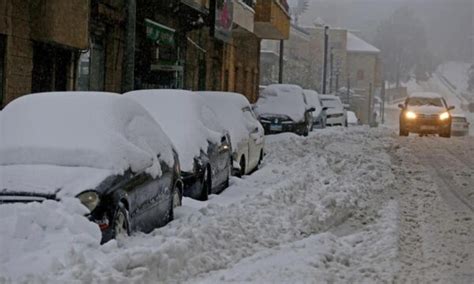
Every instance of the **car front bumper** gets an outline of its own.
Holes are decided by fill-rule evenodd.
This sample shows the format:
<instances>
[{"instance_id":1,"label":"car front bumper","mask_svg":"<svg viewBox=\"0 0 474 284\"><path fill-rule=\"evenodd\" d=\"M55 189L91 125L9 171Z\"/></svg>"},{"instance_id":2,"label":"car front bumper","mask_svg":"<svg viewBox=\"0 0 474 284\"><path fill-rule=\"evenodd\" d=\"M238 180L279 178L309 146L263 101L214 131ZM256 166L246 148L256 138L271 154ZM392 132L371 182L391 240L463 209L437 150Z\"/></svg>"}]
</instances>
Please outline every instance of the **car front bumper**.
<instances>
[{"instance_id":1,"label":"car front bumper","mask_svg":"<svg viewBox=\"0 0 474 284\"><path fill-rule=\"evenodd\" d=\"M305 122L297 123L284 123L274 124L263 122L261 122L262 125L264 129L265 135L272 134L276 134L280 133L289 132L295 133L301 135L303 135L307 129L307 126Z\"/></svg>"},{"instance_id":2,"label":"car front bumper","mask_svg":"<svg viewBox=\"0 0 474 284\"><path fill-rule=\"evenodd\" d=\"M404 127L406 131L415 133L432 134L442 133L440 132L448 131L451 125L451 120L449 119L445 120L441 120L437 117L419 118L412 120L405 119L404 123Z\"/></svg>"}]
</instances>

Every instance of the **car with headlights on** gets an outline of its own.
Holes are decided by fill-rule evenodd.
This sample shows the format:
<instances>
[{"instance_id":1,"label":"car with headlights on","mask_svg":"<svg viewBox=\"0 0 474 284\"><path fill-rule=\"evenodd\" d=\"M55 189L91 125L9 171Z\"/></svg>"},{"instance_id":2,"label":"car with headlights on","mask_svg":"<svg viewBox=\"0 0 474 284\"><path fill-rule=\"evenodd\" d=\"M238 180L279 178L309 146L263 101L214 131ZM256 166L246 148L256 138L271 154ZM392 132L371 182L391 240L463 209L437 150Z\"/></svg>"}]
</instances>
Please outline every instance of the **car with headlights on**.
<instances>
[{"instance_id":1,"label":"car with headlights on","mask_svg":"<svg viewBox=\"0 0 474 284\"><path fill-rule=\"evenodd\" d=\"M203 98L206 103L216 114L219 121L229 133L232 145L233 167L233 173L238 176L242 176L248 174L257 169L263 159L264 151L264 129L256 117L247 98L241 94L228 92L211 92L196 92Z\"/></svg>"},{"instance_id":2,"label":"car with headlights on","mask_svg":"<svg viewBox=\"0 0 474 284\"><path fill-rule=\"evenodd\" d=\"M136 231L148 232L169 222L174 217L174 208L181 204L183 184L180 178L179 160L170 140L146 110L135 102L117 94L93 92L59 92L27 95L14 100L2 111L0 147L0 203L27 202L41 202L48 199L60 201L65 198L76 197L91 211L86 217L99 226L102 232L102 242Z\"/></svg>"},{"instance_id":3,"label":"car with headlights on","mask_svg":"<svg viewBox=\"0 0 474 284\"><path fill-rule=\"evenodd\" d=\"M161 126L164 131L170 138L178 153L184 185L184 195L199 200L207 200L210 194L218 193L228 187L232 169L232 146L229 134L221 124L213 110L205 103L204 98L192 92L184 90L176 90L161 89L157 90L147 90L133 91L123 95L134 100L143 106Z\"/></svg>"},{"instance_id":4,"label":"car with headlights on","mask_svg":"<svg viewBox=\"0 0 474 284\"><path fill-rule=\"evenodd\" d=\"M327 108L326 113L326 126L348 126L347 119L347 115L345 107L338 96L334 95L319 95L320 99L323 106Z\"/></svg>"},{"instance_id":5,"label":"car with headlights on","mask_svg":"<svg viewBox=\"0 0 474 284\"><path fill-rule=\"evenodd\" d=\"M440 95L436 93L424 92L410 94L403 104L399 104L399 108L401 109L399 120L399 136L407 136L411 133L416 133L421 135L428 134L437 134L441 137L449 138L451 134L452 114L449 112L454 109L454 106L448 106L444 98Z\"/></svg>"},{"instance_id":6,"label":"car with headlights on","mask_svg":"<svg viewBox=\"0 0 474 284\"><path fill-rule=\"evenodd\" d=\"M451 132L453 136L465 136L469 134L469 128L470 124L467 120L466 116L462 114L452 114L452 121Z\"/></svg>"},{"instance_id":7,"label":"car with headlights on","mask_svg":"<svg viewBox=\"0 0 474 284\"><path fill-rule=\"evenodd\" d=\"M315 109L306 103L302 88L296 85L278 84L268 86L262 91L258 100L254 105L254 110L260 122L264 128L266 134L273 134L285 132L292 132L301 135L307 136L310 131L313 118L312 113Z\"/></svg>"}]
</instances>

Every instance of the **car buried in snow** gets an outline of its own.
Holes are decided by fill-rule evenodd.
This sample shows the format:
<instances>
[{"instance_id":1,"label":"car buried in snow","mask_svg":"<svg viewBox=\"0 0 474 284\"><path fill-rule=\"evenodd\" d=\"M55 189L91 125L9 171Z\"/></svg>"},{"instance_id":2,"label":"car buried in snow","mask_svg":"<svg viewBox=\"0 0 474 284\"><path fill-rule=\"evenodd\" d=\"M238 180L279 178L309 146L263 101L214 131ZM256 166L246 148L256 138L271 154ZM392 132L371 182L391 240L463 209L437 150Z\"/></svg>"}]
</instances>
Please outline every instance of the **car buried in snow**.
<instances>
[{"instance_id":1,"label":"car buried in snow","mask_svg":"<svg viewBox=\"0 0 474 284\"><path fill-rule=\"evenodd\" d=\"M316 91L312 90L304 90L304 94L309 105L315 109L316 110L312 112L313 120L313 128L317 128L321 129L326 127L327 116L326 111L327 111L327 107L323 107L320 100L319 95Z\"/></svg>"},{"instance_id":2,"label":"car buried in snow","mask_svg":"<svg viewBox=\"0 0 474 284\"><path fill-rule=\"evenodd\" d=\"M203 97L206 103L216 114L220 122L226 129L229 132L232 144L233 156L233 171L235 175L240 176L248 174L257 169L263 159L264 151L264 129L253 112L250 104L246 97L241 94L226 92L196 92Z\"/></svg>"},{"instance_id":3,"label":"car buried in snow","mask_svg":"<svg viewBox=\"0 0 474 284\"><path fill-rule=\"evenodd\" d=\"M469 128L470 124L467 120L466 116L462 114L453 114L452 117L452 125L451 132L453 136L465 136L469 134Z\"/></svg>"},{"instance_id":4,"label":"car buried in snow","mask_svg":"<svg viewBox=\"0 0 474 284\"><path fill-rule=\"evenodd\" d=\"M261 93L260 97L254 106L254 110L260 122L264 128L266 134L273 134L285 132L292 132L301 135L306 136L310 133L313 118L312 113L316 109L307 104L303 95L303 89L299 86L295 85L277 84L267 86Z\"/></svg>"},{"instance_id":5,"label":"car buried in snow","mask_svg":"<svg viewBox=\"0 0 474 284\"><path fill-rule=\"evenodd\" d=\"M413 93L406 99L404 104L399 104L399 108L401 109L399 120L399 132L400 136L407 136L411 133L417 133L421 135L428 134L437 134L441 137L451 138L451 130L452 116L450 111L454 109L454 106L448 106L445 100L440 94L426 92L424 93Z\"/></svg>"},{"instance_id":6,"label":"car buried in snow","mask_svg":"<svg viewBox=\"0 0 474 284\"><path fill-rule=\"evenodd\" d=\"M228 187L232 169L232 146L229 134L219 122L214 112L208 107L200 96L192 92L184 90L149 90L133 91L123 95L134 100L143 106L161 126L165 132L170 138L178 153L181 167L181 171L184 184L184 195L199 200L207 200L210 194L218 193Z\"/></svg>"},{"instance_id":7,"label":"car buried in snow","mask_svg":"<svg viewBox=\"0 0 474 284\"><path fill-rule=\"evenodd\" d=\"M179 160L171 142L147 111L135 102L117 94L92 92L63 92L34 94L21 97L10 103L2 112L0 154L0 203L27 202L39 202L49 199L60 201L64 198L76 197L91 211L87 216L91 221L97 223L102 232L102 242L136 231L149 232L173 219L175 207L181 204L183 184L180 178Z\"/></svg>"},{"instance_id":8,"label":"car buried in snow","mask_svg":"<svg viewBox=\"0 0 474 284\"><path fill-rule=\"evenodd\" d=\"M320 95L320 99L323 106L327 108L326 113L327 116L326 123L327 126L347 126L347 116L346 107L342 103L339 97L335 95Z\"/></svg>"}]
</instances>

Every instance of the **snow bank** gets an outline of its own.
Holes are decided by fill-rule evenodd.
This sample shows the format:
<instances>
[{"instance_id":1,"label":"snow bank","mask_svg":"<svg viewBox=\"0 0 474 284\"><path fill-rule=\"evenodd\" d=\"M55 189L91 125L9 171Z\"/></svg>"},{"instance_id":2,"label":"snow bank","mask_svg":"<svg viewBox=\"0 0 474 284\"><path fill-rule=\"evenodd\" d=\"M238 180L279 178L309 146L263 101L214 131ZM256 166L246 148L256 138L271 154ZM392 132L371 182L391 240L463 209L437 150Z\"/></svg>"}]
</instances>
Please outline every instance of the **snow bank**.
<instances>
[{"instance_id":1,"label":"snow bank","mask_svg":"<svg viewBox=\"0 0 474 284\"><path fill-rule=\"evenodd\" d=\"M258 100L255 105L256 107L255 111L259 116L266 115L274 115L274 114L287 116L297 123L303 120L306 109L306 105L303 98L303 89L296 85L274 84L276 85L270 85L262 91Z\"/></svg>"},{"instance_id":2,"label":"snow bank","mask_svg":"<svg viewBox=\"0 0 474 284\"><path fill-rule=\"evenodd\" d=\"M79 265L83 260L92 256L90 251L97 250L100 246L101 233L97 225L88 221L84 216L89 211L75 198L64 198L62 202L46 201L42 203L16 204L4 204L0 206L0 283L9 282L17 283L22 281L30 283L49 282L56 282L54 274L72 265Z\"/></svg>"},{"instance_id":3,"label":"snow bank","mask_svg":"<svg viewBox=\"0 0 474 284\"><path fill-rule=\"evenodd\" d=\"M282 260L277 251L295 249L303 254L303 259L308 259L305 249L315 252L314 264L322 265L296 279L307 279L311 273L314 279L324 279L324 265L329 264L331 269L358 275L370 274L369 279L376 279L377 269L359 271L357 265L346 267L345 262L362 264L362 260L373 259L372 263L383 262L383 256L387 256L384 246L391 238L385 233L381 236L377 233L339 240L327 232L345 221L361 207L367 206L374 194L384 195L386 189L391 187L395 179L391 171L391 160L385 150L389 143L388 131L370 129L365 126L346 129L326 129L312 133L306 138L288 134L267 136L267 155L260 170L242 179L232 178L230 188L219 195L211 195L208 202L198 202L185 198L183 207L177 209L175 221L149 234L136 233L133 237L97 248L98 238L90 243L56 240L52 250L43 246L35 252L36 256L47 256L59 260L66 250L53 249L61 246L68 248L77 244L66 263L49 267L49 272L39 272L29 278L14 276L29 272L28 266L15 266L18 271L13 271L13 262L23 257L21 252L8 262L7 270L0 274L18 280L29 280L33 282L108 282L135 283L199 281L212 271L226 270L224 279L219 276L217 280L233 279L232 266L246 263L245 259L276 255L275 261ZM363 255L360 241L365 239L382 242ZM393 222L389 221L378 232L390 232ZM272 278L254 278L277 283L279 274ZM263 260L259 263L263 271L268 267ZM288 255L288 260L294 259L295 255ZM386 273L383 264L380 273ZM28 245L34 246L34 242L27 241Z\"/></svg>"},{"instance_id":4,"label":"snow bank","mask_svg":"<svg viewBox=\"0 0 474 284\"><path fill-rule=\"evenodd\" d=\"M256 119L245 117L242 109L246 108L251 109L250 104L247 99L243 95L235 93L219 92L198 92L198 94L204 98L205 102L215 112L220 123L229 131L234 149L232 150L236 151L239 144L244 141L248 141L250 132L257 127L263 134L263 128Z\"/></svg>"},{"instance_id":5,"label":"snow bank","mask_svg":"<svg viewBox=\"0 0 474 284\"><path fill-rule=\"evenodd\" d=\"M125 96L134 100L141 104L155 119L161 126L165 132L170 138L178 152L182 171L193 171L194 157L199 156L201 150L207 153L208 144L208 140L215 143L219 143L224 131L222 127L217 120L214 113L204 103L201 97L191 92L183 90L143 90L126 93Z\"/></svg>"},{"instance_id":6,"label":"snow bank","mask_svg":"<svg viewBox=\"0 0 474 284\"><path fill-rule=\"evenodd\" d=\"M8 105L2 112L2 134L0 148L0 165L42 164L77 167L88 167L105 169L120 173L130 168L134 171L147 169L154 176L161 174L160 165L156 155L160 154L164 161L172 166L173 159L169 140L149 114L138 104L119 95L107 93L66 92L64 93L47 93L28 95L17 99Z\"/></svg>"}]
</instances>

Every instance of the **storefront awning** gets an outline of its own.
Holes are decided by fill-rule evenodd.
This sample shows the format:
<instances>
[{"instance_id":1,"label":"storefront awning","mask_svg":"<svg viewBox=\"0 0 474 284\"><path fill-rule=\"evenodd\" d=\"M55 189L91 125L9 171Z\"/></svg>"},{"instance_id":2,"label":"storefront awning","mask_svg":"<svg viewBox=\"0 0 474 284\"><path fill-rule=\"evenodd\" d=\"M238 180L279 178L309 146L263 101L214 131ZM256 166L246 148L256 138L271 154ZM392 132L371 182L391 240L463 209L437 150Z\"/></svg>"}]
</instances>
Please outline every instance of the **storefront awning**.
<instances>
[{"instance_id":1,"label":"storefront awning","mask_svg":"<svg viewBox=\"0 0 474 284\"><path fill-rule=\"evenodd\" d=\"M175 44L175 30L166 26L160 24L153 21L149 19L145 19L146 32L147 38L155 42L160 45L165 46L174 46Z\"/></svg>"}]
</instances>

